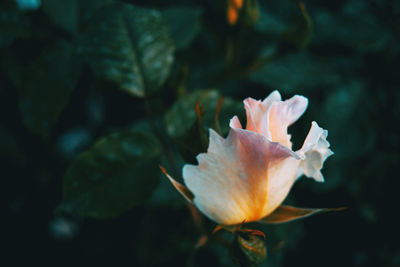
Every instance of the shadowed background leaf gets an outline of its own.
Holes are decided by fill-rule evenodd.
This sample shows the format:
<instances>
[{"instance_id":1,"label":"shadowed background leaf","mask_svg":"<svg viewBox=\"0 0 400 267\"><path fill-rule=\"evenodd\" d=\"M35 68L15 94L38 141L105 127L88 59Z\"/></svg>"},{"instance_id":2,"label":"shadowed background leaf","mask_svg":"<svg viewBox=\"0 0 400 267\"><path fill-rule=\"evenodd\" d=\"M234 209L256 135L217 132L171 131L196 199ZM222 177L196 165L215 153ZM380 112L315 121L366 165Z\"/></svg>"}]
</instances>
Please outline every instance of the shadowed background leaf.
<instances>
[{"instance_id":1,"label":"shadowed background leaf","mask_svg":"<svg viewBox=\"0 0 400 267\"><path fill-rule=\"evenodd\" d=\"M64 41L60 41L47 49L41 56L27 67L24 79L21 84L19 90L20 101L19 105L26 127L32 132L41 136L45 139L48 139L52 127L56 122L60 114L69 102L69 97L75 87L80 74L81 61L77 56L74 45ZM58 64L56 66L52 65L55 60Z\"/></svg>"},{"instance_id":2,"label":"shadowed background leaf","mask_svg":"<svg viewBox=\"0 0 400 267\"><path fill-rule=\"evenodd\" d=\"M168 24L170 33L175 45L177 50L181 50L186 49L197 36L200 32L201 28L201 21L202 9L198 8L177 7L175 8L169 8L162 11L162 15L167 24Z\"/></svg>"},{"instance_id":3,"label":"shadowed background leaf","mask_svg":"<svg viewBox=\"0 0 400 267\"><path fill-rule=\"evenodd\" d=\"M78 6L80 1L75 0L65 1L43 0L42 6L43 10L49 17L54 24L71 34L77 34L78 30L79 22L79 13L78 15L79 8Z\"/></svg>"},{"instance_id":4,"label":"shadowed background leaf","mask_svg":"<svg viewBox=\"0 0 400 267\"><path fill-rule=\"evenodd\" d=\"M139 205L148 199L158 182L158 164L160 153L160 142L150 133L146 133L127 130L120 132L115 132L101 139L88 151L84 152L75 159L67 171L63 179L63 200L55 212L78 215L82 217L99 218L109 218L116 217L125 212Z\"/></svg>"},{"instance_id":5,"label":"shadowed background leaf","mask_svg":"<svg viewBox=\"0 0 400 267\"><path fill-rule=\"evenodd\" d=\"M23 12L14 8L11 3L1 3L0 6L0 47L6 46L11 44L16 38L28 36L29 34L27 30L29 26L29 21L23 13Z\"/></svg>"}]
</instances>

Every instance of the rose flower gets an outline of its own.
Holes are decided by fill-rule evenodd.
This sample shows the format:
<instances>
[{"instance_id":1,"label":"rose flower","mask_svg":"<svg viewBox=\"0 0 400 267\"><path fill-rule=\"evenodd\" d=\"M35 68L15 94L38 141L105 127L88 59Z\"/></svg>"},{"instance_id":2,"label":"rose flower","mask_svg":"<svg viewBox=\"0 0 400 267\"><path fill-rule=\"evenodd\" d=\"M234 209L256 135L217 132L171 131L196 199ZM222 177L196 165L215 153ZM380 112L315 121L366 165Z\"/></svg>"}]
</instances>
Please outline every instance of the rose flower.
<instances>
[{"instance_id":1,"label":"rose flower","mask_svg":"<svg viewBox=\"0 0 400 267\"><path fill-rule=\"evenodd\" d=\"M326 209L306 209L280 205L285 199L296 180L303 175L320 182L324 181L321 169L325 160L333 153L327 140L327 130L322 129L314 121L301 149L293 151L290 136L287 132L288 127L296 121L306 110L308 103L308 98L296 95L283 102L278 91L273 91L263 102L250 98L244 99L247 121L245 129L235 115L230 122L230 131L226 140L210 128L208 152L197 155L198 165L192 165L188 164L183 167L183 177L185 186L177 182L163 170L177 190L190 202L209 218L221 225L226 226L258 221L273 223L284 222L307 216Z\"/></svg>"}]
</instances>

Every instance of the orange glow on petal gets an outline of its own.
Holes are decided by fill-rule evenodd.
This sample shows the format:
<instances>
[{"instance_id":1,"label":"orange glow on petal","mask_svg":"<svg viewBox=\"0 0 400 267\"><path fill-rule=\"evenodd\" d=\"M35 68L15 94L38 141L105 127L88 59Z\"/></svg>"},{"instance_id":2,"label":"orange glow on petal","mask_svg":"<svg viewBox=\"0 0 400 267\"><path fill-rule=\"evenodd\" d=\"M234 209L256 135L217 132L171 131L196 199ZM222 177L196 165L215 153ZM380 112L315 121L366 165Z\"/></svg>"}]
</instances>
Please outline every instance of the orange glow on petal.
<instances>
[{"instance_id":1,"label":"orange glow on petal","mask_svg":"<svg viewBox=\"0 0 400 267\"><path fill-rule=\"evenodd\" d=\"M225 139L221 137L214 131L210 129L210 145L207 153L199 154L197 158L200 165L185 165L183 169L183 178L188 188L194 195L194 204L207 216L214 221L223 225L239 224L244 221L248 222L255 221L265 216L266 205L272 210L268 202L270 197L276 196L273 199L283 200L289 190L283 189L283 197L277 197L278 192L268 197L270 179L276 179L269 176L274 174L276 164L288 158L297 157L293 152L278 143L273 143L260 134L240 129L231 129L229 136ZM295 181L296 170L291 181ZM289 189L292 184L288 183Z\"/></svg>"}]
</instances>

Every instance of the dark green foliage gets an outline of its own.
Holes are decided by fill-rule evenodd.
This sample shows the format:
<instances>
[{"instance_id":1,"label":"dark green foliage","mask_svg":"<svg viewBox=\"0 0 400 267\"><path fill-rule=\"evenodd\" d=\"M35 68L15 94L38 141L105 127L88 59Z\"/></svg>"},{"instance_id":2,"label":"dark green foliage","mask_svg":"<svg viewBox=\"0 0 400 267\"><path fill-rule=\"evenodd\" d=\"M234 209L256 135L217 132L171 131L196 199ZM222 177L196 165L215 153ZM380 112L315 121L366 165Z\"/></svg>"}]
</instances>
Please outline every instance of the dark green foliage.
<instances>
[{"instance_id":1,"label":"dark green foliage","mask_svg":"<svg viewBox=\"0 0 400 267\"><path fill-rule=\"evenodd\" d=\"M138 7L120 3L116 3L103 7L94 14L89 23L88 28L81 37L81 54L86 58L95 74L104 79L116 82L124 90L136 96L142 97L146 94L155 92L165 81L168 76L173 59L173 55L174 47L166 26L159 11L152 9Z\"/></svg>"},{"instance_id":2,"label":"dark green foliage","mask_svg":"<svg viewBox=\"0 0 400 267\"><path fill-rule=\"evenodd\" d=\"M16 139L14 135L5 128L2 126L0 126L0 149L2 152L3 156L4 156L15 161L15 162L22 163L25 161L24 156L21 150L16 141Z\"/></svg>"},{"instance_id":3,"label":"dark green foliage","mask_svg":"<svg viewBox=\"0 0 400 267\"><path fill-rule=\"evenodd\" d=\"M67 171L63 179L63 200L56 212L62 212L70 213L84 217L95 218L110 218L119 216L120 214L141 204L148 199L158 182L158 164L160 153L160 143L151 133L137 132L127 130L125 131L112 133L98 141L89 151L84 152L75 159Z\"/></svg>"},{"instance_id":4,"label":"dark green foliage","mask_svg":"<svg viewBox=\"0 0 400 267\"><path fill-rule=\"evenodd\" d=\"M4 4L0 4L0 48L4 46L10 45L16 38L20 37L24 37L28 35L27 29L29 25L29 22L22 12L16 9L9 7L3 7Z\"/></svg>"},{"instance_id":5,"label":"dark green foliage","mask_svg":"<svg viewBox=\"0 0 400 267\"><path fill-rule=\"evenodd\" d=\"M55 25L68 32L71 34L76 34L78 30L79 17L79 2L84 2L77 0L64 1L50 0L43 0L42 6L43 10L48 16Z\"/></svg>"},{"instance_id":6,"label":"dark green foliage","mask_svg":"<svg viewBox=\"0 0 400 267\"><path fill-rule=\"evenodd\" d=\"M175 46L177 50L182 50L187 48L196 37L199 33L201 29L201 20L202 10L199 8L175 7L172 7L162 11L162 15L164 19L168 24L170 33L173 39Z\"/></svg>"},{"instance_id":7,"label":"dark green foliage","mask_svg":"<svg viewBox=\"0 0 400 267\"><path fill-rule=\"evenodd\" d=\"M31 63L25 70L25 76L19 81L19 95L20 99L19 106L25 124L33 133L41 135L45 139L49 138L50 131L62 111L68 103L70 95L76 85L80 72L81 62L77 56L75 47L67 42L61 41L47 48L38 59ZM55 61L58 65L53 65Z\"/></svg>"},{"instance_id":8,"label":"dark green foliage","mask_svg":"<svg viewBox=\"0 0 400 267\"><path fill-rule=\"evenodd\" d=\"M400 143L399 131L400 113L400 45L400 2L374 0L244 1L236 25L227 23L227 1L144 0L7 0L0 3L0 173L2 184L2 220L5 224L2 240L13 263L50 265L173 266L233 266L238 263L244 266L254 264L231 233L223 231L210 235L215 224L192 209L160 171L159 164L181 183L183 164L197 164L196 155L207 150L209 127L226 137L229 130L229 120L236 114L244 127L246 123L243 101L247 96L263 100L272 90L279 89L284 99L298 93L309 98L309 106L303 117L289 129L295 149L300 148L313 120L329 131L328 139L335 154L327 160L322 171L326 179L322 185L304 177L298 180L286 200L288 205L317 208L349 206L347 210L313 217L280 225L249 224L249 228L264 231L268 257L259 266L399 266L399 219L395 215L398 192L397 185ZM203 236L208 236L207 243L196 243Z\"/></svg>"}]
</instances>

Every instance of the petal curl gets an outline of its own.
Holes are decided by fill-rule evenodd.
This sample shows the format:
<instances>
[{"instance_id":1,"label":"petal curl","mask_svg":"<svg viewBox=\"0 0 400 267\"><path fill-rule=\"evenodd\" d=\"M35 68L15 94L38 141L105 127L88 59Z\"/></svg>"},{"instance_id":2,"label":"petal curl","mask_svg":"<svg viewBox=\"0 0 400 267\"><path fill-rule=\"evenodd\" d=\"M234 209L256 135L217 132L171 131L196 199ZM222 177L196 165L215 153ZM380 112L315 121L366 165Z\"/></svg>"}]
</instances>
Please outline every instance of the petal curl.
<instances>
[{"instance_id":1,"label":"petal curl","mask_svg":"<svg viewBox=\"0 0 400 267\"><path fill-rule=\"evenodd\" d=\"M271 108L272 104L281 100L281 96L279 92L275 90L266 98L262 101L256 100L250 97L244 100L244 105L245 107L247 120L246 129L250 131L257 132L265 136L271 140L271 136L268 127L268 120L269 109Z\"/></svg>"},{"instance_id":2,"label":"petal curl","mask_svg":"<svg viewBox=\"0 0 400 267\"><path fill-rule=\"evenodd\" d=\"M329 149L330 145L328 141L327 142L328 131L318 126L318 124L313 120L311 128L307 136L301 149L296 153L303 159L300 164L298 176L305 175L308 177L313 178L317 181L322 182L325 180L320 170L322 169L324 161L334 153Z\"/></svg>"},{"instance_id":3,"label":"petal curl","mask_svg":"<svg viewBox=\"0 0 400 267\"><path fill-rule=\"evenodd\" d=\"M241 123L240 122L237 116L234 116L230 121L229 127L230 126L232 128L242 129Z\"/></svg>"},{"instance_id":4,"label":"petal curl","mask_svg":"<svg viewBox=\"0 0 400 267\"><path fill-rule=\"evenodd\" d=\"M263 101L259 101L252 98L248 98L244 100L244 104L246 111L247 122L246 127L247 130L259 133L267 137L270 141L279 142L283 145L291 149L292 145L290 140L290 136L287 132L287 128L297 120L306 110L308 103L308 99L302 96L296 95L285 101L281 101L281 97L278 91L274 91ZM238 128L239 124L237 118L234 118L231 122L231 127Z\"/></svg>"},{"instance_id":5,"label":"petal curl","mask_svg":"<svg viewBox=\"0 0 400 267\"><path fill-rule=\"evenodd\" d=\"M183 176L185 183L194 196L194 203L203 213L216 222L225 225L239 224L243 222L255 221L265 216L265 210L268 200L268 191L269 176L277 172L276 166L280 165L285 159L297 157L295 153L278 143L271 142L264 136L257 133L241 129L232 129L225 140L210 128L210 143L208 152L197 156L199 165L185 165L183 169Z\"/></svg>"},{"instance_id":6,"label":"petal curl","mask_svg":"<svg viewBox=\"0 0 400 267\"><path fill-rule=\"evenodd\" d=\"M291 137L287 132L288 127L300 118L305 111L308 105L308 99L302 96L296 95L291 98L285 101L274 102L271 107L269 111L268 126L272 141L279 142L288 148L292 148Z\"/></svg>"}]
</instances>

